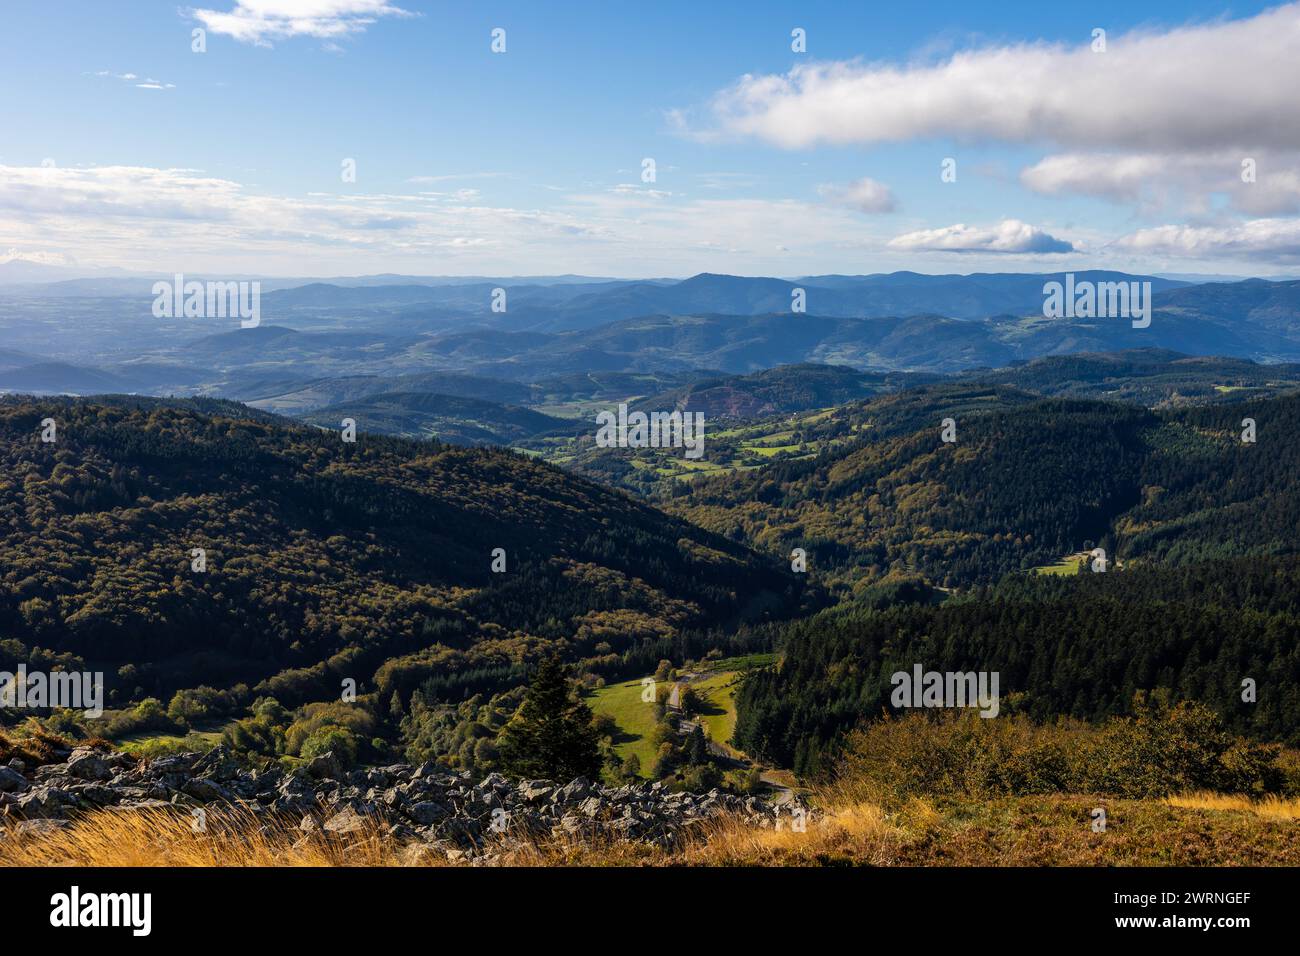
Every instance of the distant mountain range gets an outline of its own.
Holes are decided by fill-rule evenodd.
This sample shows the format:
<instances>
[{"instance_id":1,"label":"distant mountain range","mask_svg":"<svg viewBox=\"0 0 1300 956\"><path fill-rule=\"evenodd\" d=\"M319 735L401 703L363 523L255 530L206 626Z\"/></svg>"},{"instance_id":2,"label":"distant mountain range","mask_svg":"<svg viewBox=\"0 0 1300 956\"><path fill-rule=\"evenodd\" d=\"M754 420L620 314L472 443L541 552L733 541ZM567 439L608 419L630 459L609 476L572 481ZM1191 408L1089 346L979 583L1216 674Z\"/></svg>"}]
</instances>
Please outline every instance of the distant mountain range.
<instances>
[{"instance_id":1,"label":"distant mountain range","mask_svg":"<svg viewBox=\"0 0 1300 956\"><path fill-rule=\"evenodd\" d=\"M933 314L962 319L976 319L1004 313L1023 314L1041 311L1045 281L1063 281L1063 274L1012 274L934 275L902 272L859 276L815 276L797 280L705 274L678 281L602 281L541 285L533 283L500 284L490 281L435 287L413 284L345 288L337 285L316 283L269 293L263 311L276 323L321 306L377 309L418 304L430 310L459 310L463 315L497 328L554 332L572 331L650 315L753 315L791 313L795 290L802 290L805 313L836 318L863 318ZM1077 281L1151 281L1153 292L1179 288L1187 283L1157 277L1098 271L1075 272ZM492 311L493 293L498 287L506 290L505 311Z\"/></svg>"},{"instance_id":2,"label":"distant mountain range","mask_svg":"<svg viewBox=\"0 0 1300 956\"><path fill-rule=\"evenodd\" d=\"M488 308L494 280L458 285L342 285L317 283L265 293L262 325L249 329L210 320L156 320L146 299L0 298L0 324L13 335L0 354L0 390L24 392L199 394L239 399L295 414L385 393L439 393L518 407L574 400L580 392L597 399L643 397L725 375L743 375L800 363L847 366L865 372L949 373L1006 366L1046 356L1153 349L1267 362L1300 362L1300 280L1192 284L1120 273L1079 272L1076 281L1151 281L1155 306L1149 328L1136 328L1123 318L1050 319L1043 315L1043 286L1051 274L816 276L797 281L702 274L683 281L585 281L575 277L508 287L505 313ZM608 383L620 376L643 377L625 392L592 387L591 375ZM803 288L808 312L791 312L791 292ZM569 383L545 397L545 381Z\"/></svg>"}]
</instances>

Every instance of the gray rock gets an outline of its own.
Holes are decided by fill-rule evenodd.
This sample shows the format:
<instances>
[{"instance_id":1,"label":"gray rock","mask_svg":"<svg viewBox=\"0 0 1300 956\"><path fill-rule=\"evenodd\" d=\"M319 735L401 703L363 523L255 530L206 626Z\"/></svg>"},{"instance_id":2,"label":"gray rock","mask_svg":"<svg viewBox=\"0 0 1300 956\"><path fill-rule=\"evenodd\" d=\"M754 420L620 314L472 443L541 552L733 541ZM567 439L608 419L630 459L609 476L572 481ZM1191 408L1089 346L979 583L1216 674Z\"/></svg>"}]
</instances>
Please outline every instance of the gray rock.
<instances>
[{"instance_id":1,"label":"gray rock","mask_svg":"<svg viewBox=\"0 0 1300 956\"><path fill-rule=\"evenodd\" d=\"M74 750L67 763L67 775L81 779L95 781L105 781L110 779L115 775L106 756L101 752L88 748L79 748Z\"/></svg>"},{"instance_id":2,"label":"gray rock","mask_svg":"<svg viewBox=\"0 0 1300 956\"><path fill-rule=\"evenodd\" d=\"M518 791L523 798L530 802L539 802L546 799L555 789L555 785L550 781L538 780L536 781L524 781L519 784Z\"/></svg>"},{"instance_id":3,"label":"gray rock","mask_svg":"<svg viewBox=\"0 0 1300 956\"><path fill-rule=\"evenodd\" d=\"M7 809L16 810L20 816L26 819L56 819L66 817L69 810L77 807L77 801L71 793L52 787L41 787L32 790L19 798L18 802Z\"/></svg>"},{"instance_id":4,"label":"gray rock","mask_svg":"<svg viewBox=\"0 0 1300 956\"><path fill-rule=\"evenodd\" d=\"M19 764L0 768L0 811L11 828L18 821L63 820L76 811L95 810L126 812L146 806L169 807L179 813L212 801L231 801L261 815L296 814L305 841L317 830L334 837L384 831L403 844L422 839L433 852L476 865L500 865L500 849L530 838L626 840L668 847L679 845L685 834L722 812L738 813L758 826L772 826L773 805L762 798L735 796L714 788L707 795L673 791L663 784L640 783L610 789L580 777L563 785L551 780L511 781L495 772L477 781L469 771L455 773L432 761L415 768L405 764L345 771L332 752L308 761L301 773L290 775L274 765L256 774L240 768L226 748L218 747L205 754L183 754L143 763L121 754L86 748L68 752L66 763L54 762L28 770Z\"/></svg>"},{"instance_id":5,"label":"gray rock","mask_svg":"<svg viewBox=\"0 0 1300 956\"><path fill-rule=\"evenodd\" d=\"M26 791L30 786L24 776L15 769L7 766L0 768L0 792L11 793L21 793Z\"/></svg>"},{"instance_id":6,"label":"gray rock","mask_svg":"<svg viewBox=\"0 0 1300 956\"><path fill-rule=\"evenodd\" d=\"M118 791L99 783L89 783L75 787L73 791L77 796L97 806L102 807L117 803L121 799Z\"/></svg>"},{"instance_id":7,"label":"gray rock","mask_svg":"<svg viewBox=\"0 0 1300 956\"><path fill-rule=\"evenodd\" d=\"M413 828L404 824L399 823L391 826L388 830L388 836L395 841L404 844L420 841L420 834Z\"/></svg>"},{"instance_id":8,"label":"gray rock","mask_svg":"<svg viewBox=\"0 0 1300 956\"><path fill-rule=\"evenodd\" d=\"M230 800L229 791L211 779L199 777L190 780L181 788L181 792L205 803L220 800Z\"/></svg>"},{"instance_id":9,"label":"gray rock","mask_svg":"<svg viewBox=\"0 0 1300 956\"><path fill-rule=\"evenodd\" d=\"M420 801L405 807L405 813L411 820L420 825L428 825L436 822L447 816L449 812L445 806L431 801Z\"/></svg>"},{"instance_id":10,"label":"gray rock","mask_svg":"<svg viewBox=\"0 0 1300 956\"><path fill-rule=\"evenodd\" d=\"M328 819L324 825L324 830L337 834L350 834L363 832L369 828L366 817L353 806L348 805Z\"/></svg>"},{"instance_id":11,"label":"gray rock","mask_svg":"<svg viewBox=\"0 0 1300 956\"><path fill-rule=\"evenodd\" d=\"M319 755L308 762L305 768L305 772L308 777L318 780L327 779L337 779L343 776L342 764L331 751Z\"/></svg>"},{"instance_id":12,"label":"gray rock","mask_svg":"<svg viewBox=\"0 0 1300 956\"><path fill-rule=\"evenodd\" d=\"M238 762L224 745L218 745L194 762L189 770L192 775L200 775L222 781L227 781L236 777L241 769Z\"/></svg>"},{"instance_id":13,"label":"gray rock","mask_svg":"<svg viewBox=\"0 0 1300 956\"><path fill-rule=\"evenodd\" d=\"M143 799L125 799L121 803L103 808L108 811L124 812L144 809L149 810L156 810L174 807L171 803L164 800L147 798Z\"/></svg>"},{"instance_id":14,"label":"gray rock","mask_svg":"<svg viewBox=\"0 0 1300 956\"><path fill-rule=\"evenodd\" d=\"M592 788L591 782L584 777L579 777L558 790L556 794L556 799L562 802L569 803L581 800L588 796Z\"/></svg>"},{"instance_id":15,"label":"gray rock","mask_svg":"<svg viewBox=\"0 0 1300 956\"><path fill-rule=\"evenodd\" d=\"M199 756L195 754L181 754L153 759L147 766L146 772L149 777L156 778L171 774L189 774L192 766Z\"/></svg>"}]
</instances>

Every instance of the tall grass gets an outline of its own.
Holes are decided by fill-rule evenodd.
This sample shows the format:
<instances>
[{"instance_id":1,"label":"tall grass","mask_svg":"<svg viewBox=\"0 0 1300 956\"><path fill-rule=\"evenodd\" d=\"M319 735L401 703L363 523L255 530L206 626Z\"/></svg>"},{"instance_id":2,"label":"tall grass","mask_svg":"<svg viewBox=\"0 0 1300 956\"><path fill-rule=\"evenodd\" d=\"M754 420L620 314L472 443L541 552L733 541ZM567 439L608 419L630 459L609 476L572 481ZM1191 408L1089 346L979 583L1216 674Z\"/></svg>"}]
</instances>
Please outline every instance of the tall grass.
<instances>
[{"instance_id":1,"label":"tall grass","mask_svg":"<svg viewBox=\"0 0 1300 956\"><path fill-rule=\"evenodd\" d=\"M0 866L55 866L128 867L151 866L203 867L388 866L438 862L431 854L413 855L388 838L384 827L376 822L345 840L319 833L305 834L284 819L269 819L237 806L223 808L208 807L203 832L194 832L192 818L186 813L164 808L96 812L79 817L68 826L57 829L22 828L0 840Z\"/></svg>"},{"instance_id":2,"label":"tall grass","mask_svg":"<svg viewBox=\"0 0 1300 956\"><path fill-rule=\"evenodd\" d=\"M1233 795L1202 791L1167 797L1164 802L1171 806L1199 810L1247 812L1266 820L1285 821L1300 821L1300 798L1272 795L1257 799L1241 794Z\"/></svg>"}]
</instances>

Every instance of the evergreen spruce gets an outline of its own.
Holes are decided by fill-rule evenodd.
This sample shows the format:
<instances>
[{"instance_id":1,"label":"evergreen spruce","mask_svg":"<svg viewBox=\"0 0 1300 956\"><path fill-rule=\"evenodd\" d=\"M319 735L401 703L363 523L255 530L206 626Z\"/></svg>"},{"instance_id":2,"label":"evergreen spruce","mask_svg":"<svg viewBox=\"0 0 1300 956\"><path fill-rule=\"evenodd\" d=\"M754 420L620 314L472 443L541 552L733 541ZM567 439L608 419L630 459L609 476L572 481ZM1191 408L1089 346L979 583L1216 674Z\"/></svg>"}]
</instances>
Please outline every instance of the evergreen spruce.
<instances>
[{"instance_id":1,"label":"evergreen spruce","mask_svg":"<svg viewBox=\"0 0 1300 956\"><path fill-rule=\"evenodd\" d=\"M591 709L577 695L568 677L568 668L553 656L542 662L532 679L519 709L503 729L498 742L503 766L508 773L521 778L548 778L567 782L579 776L595 779L602 765Z\"/></svg>"}]
</instances>

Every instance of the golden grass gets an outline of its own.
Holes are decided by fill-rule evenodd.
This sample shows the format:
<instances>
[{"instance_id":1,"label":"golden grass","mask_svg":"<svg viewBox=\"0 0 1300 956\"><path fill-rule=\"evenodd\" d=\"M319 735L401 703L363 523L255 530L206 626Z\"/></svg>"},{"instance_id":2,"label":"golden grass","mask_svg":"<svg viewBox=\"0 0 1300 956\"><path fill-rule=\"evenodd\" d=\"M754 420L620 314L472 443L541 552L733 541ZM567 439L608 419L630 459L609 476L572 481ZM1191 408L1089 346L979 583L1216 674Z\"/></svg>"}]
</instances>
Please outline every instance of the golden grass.
<instances>
[{"instance_id":1,"label":"golden grass","mask_svg":"<svg viewBox=\"0 0 1300 956\"><path fill-rule=\"evenodd\" d=\"M417 845L405 847L388 837L383 824L372 822L362 831L338 838L318 831L307 835L287 821L272 819L235 807L208 811L204 832L194 833L188 813L163 808L90 813L57 830L25 830L0 839L0 866L179 867L297 867L450 865L441 854ZM880 851L894 832L876 807L853 807L837 810L822 820L808 819L805 833L792 831L788 815L780 828L755 826L737 818L721 817L689 827L674 850L607 839L549 838L497 846L500 866L750 865L766 863L810 864L829 853L851 853L863 862L886 862Z\"/></svg>"},{"instance_id":2,"label":"golden grass","mask_svg":"<svg viewBox=\"0 0 1300 956\"><path fill-rule=\"evenodd\" d=\"M677 855L677 862L694 866L817 865L833 860L848 860L865 865L887 865L894 857L901 833L877 806L859 805L835 808L822 817L808 817L803 831L793 830L790 817L783 815L781 828L756 826L735 817L718 818L702 827L696 839L687 843Z\"/></svg>"},{"instance_id":3,"label":"golden grass","mask_svg":"<svg viewBox=\"0 0 1300 956\"><path fill-rule=\"evenodd\" d=\"M916 798L881 804L843 787L816 793L822 812L808 817L805 831L793 831L786 813L781 828L754 825L738 817L721 817L688 825L676 847L665 848L606 839L545 838L495 846L497 866L786 866L851 865L898 866L1300 865L1300 800L1193 793L1157 800L1114 800L1095 796L1062 794L977 801ZM338 837L322 833L305 834L292 823L234 807L208 810L205 833L193 833L189 815L182 810L98 811L58 830L14 832L0 839L0 866L128 866L351 867L451 865L442 854L421 844L405 846L389 837L382 822L370 821L361 832ZM1104 804L1110 825L1105 833L1092 832L1090 809Z\"/></svg>"},{"instance_id":4,"label":"golden grass","mask_svg":"<svg viewBox=\"0 0 1300 956\"><path fill-rule=\"evenodd\" d=\"M1164 802L1171 806L1192 809L1220 811L1246 811L1263 819L1286 821L1300 820L1300 798L1295 797L1289 798L1271 795L1260 798L1253 798L1246 795L1231 795L1200 791L1166 798Z\"/></svg>"},{"instance_id":5,"label":"golden grass","mask_svg":"<svg viewBox=\"0 0 1300 956\"><path fill-rule=\"evenodd\" d=\"M126 811L105 811L84 815L62 830L21 832L0 840L0 866L164 866L195 867L398 866L415 860L388 837L378 822L344 840L317 833L307 835L283 819L270 819L236 807L207 809L204 832L194 832L191 816L183 811L155 808ZM417 862L436 862L426 853Z\"/></svg>"}]
</instances>

